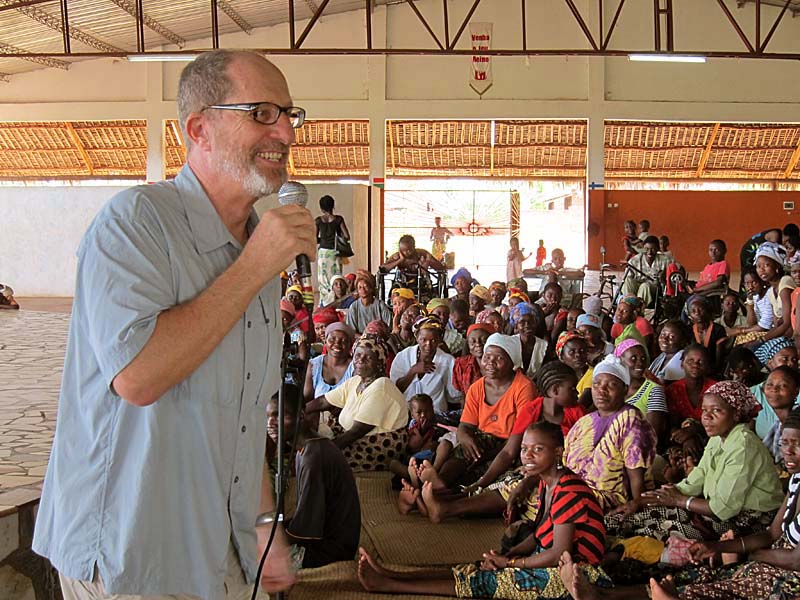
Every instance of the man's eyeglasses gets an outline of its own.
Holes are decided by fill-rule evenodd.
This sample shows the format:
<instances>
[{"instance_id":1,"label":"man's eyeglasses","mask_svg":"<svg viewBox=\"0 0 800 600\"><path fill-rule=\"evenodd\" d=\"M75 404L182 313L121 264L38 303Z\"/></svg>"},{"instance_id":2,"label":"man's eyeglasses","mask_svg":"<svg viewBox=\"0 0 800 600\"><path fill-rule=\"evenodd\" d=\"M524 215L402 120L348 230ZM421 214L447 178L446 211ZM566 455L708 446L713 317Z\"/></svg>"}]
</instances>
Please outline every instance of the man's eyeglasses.
<instances>
[{"instance_id":1,"label":"man's eyeglasses","mask_svg":"<svg viewBox=\"0 0 800 600\"><path fill-rule=\"evenodd\" d=\"M282 107L270 102L253 103L219 104L205 107L205 109L234 110L248 113L251 118L257 122L266 125L271 125L276 123L280 117L281 113L286 113L289 119L292 128L296 129L302 126L305 120L306 112L303 108L291 106L286 107Z\"/></svg>"}]
</instances>

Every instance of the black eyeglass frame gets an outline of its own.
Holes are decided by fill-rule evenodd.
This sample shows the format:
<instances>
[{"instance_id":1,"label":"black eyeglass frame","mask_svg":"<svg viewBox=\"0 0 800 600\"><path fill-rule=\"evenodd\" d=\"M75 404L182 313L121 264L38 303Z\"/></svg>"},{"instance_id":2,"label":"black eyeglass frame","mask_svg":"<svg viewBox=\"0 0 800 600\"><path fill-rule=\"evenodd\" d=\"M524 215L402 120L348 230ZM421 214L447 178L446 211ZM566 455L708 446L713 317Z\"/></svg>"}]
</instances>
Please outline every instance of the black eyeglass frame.
<instances>
[{"instance_id":1,"label":"black eyeglass frame","mask_svg":"<svg viewBox=\"0 0 800 600\"><path fill-rule=\"evenodd\" d=\"M210 105L203 108L203 110L211 109L226 110L231 110L249 113L250 117L258 123L266 125L276 124L282 113L286 114L290 121L292 128L296 129L301 127L305 121L306 113L304 108L293 106L289 106L283 107L271 102L265 101L260 102L246 103L222 104ZM278 109L274 120L268 122L256 118L259 108L265 104ZM289 111L296 111L294 117ZM293 118L298 120L296 126Z\"/></svg>"}]
</instances>

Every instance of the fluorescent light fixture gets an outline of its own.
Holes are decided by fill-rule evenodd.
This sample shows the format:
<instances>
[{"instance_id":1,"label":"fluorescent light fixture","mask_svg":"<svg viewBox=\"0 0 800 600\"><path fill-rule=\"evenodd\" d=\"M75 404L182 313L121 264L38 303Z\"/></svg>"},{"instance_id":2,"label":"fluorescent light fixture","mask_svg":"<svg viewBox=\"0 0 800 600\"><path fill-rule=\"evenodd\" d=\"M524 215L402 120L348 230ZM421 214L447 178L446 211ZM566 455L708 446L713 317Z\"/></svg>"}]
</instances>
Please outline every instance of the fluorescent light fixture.
<instances>
[{"instance_id":1,"label":"fluorescent light fixture","mask_svg":"<svg viewBox=\"0 0 800 600\"><path fill-rule=\"evenodd\" d=\"M152 53L148 54L133 54L127 56L127 60L131 62L186 62L194 60L200 55L196 53L178 53L174 54L164 53Z\"/></svg>"},{"instance_id":2,"label":"fluorescent light fixture","mask_svg":"<svg viewBox=\"0 0 800 600\"><path fill-rule=\"evenodd\" d=\"M706 57L699 55L687 55L665 54L629 54L629 61L652 62L668 62L691 63L706 63Z\"/></svg>"}]
</instances>

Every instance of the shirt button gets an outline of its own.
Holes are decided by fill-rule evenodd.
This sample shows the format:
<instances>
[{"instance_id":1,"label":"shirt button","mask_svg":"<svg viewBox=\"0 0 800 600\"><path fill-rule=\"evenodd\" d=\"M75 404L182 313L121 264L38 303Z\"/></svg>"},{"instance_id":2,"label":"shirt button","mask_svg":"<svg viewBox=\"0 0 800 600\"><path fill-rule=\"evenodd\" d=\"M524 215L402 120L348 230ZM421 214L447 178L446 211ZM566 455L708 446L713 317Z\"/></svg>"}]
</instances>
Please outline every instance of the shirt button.
<instances>
[{"instance_id":1,"label":"shirt button","mask_svg":"<svg viewBox=\"0 0 800 600\"><path fill-rule=\"evenodd\" d=\"M247 325L248 328L251 328L252 324L252 322L248 320Z\"/></svg>"},{"instance_id":2,"label":"shirt button","mask_svg":"<svg viewBox=\"0 0 800 600\"><path fill-rule=\"evenodd\" d=\"M238 483L239 482L239 478L237 475L234 479L234 483Z\"/></svg>"},{"instance_id":3,"label":"shirt button","mask_svg":"<svg viewBox=\"0 0 800 600\"><path fill-rule=\"evenodd\" d=\"M246 432L246 426L243 425L241 429L242 433Z\"/></svg>"},{"instance_id":4,"label":"shirt button","mask_svg":"<svg viewBox=\"0 0 800 600\"><path fill-rule=\"evenodd\" d=\"M251 376L250 372L249 371L246 375L246 379L249 380L250 380Z\"/></svg>"}]
</instances>

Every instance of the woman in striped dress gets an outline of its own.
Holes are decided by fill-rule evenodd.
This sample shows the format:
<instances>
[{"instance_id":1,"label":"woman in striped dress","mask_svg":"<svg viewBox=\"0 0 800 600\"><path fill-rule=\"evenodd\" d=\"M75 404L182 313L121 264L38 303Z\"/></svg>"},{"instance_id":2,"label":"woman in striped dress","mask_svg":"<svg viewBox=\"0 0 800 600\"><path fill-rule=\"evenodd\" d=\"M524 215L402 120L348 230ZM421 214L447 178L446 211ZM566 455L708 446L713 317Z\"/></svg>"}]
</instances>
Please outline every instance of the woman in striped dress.
<instances>
[{"instance_id":1,"label":"woman in striped dress","mask_svg":"<svg viewBox=\"0 0 800 600\"><path fill-rule=\"evenodd\" d=\"M592 490L576 475L560 464L565 444L561 427L548 421L531 425L525 432L520 454L526 476L537 476L541 478L538 490L541 509L531 529L532 534L503 553L491 550L484 554L481 562L458 565L452 569L424 573L416 572L402 573L385 570L361 548L358 570L359 580L366 591L399 594L422 594L469 598L565 600L571 597L559 574L558 567L562 554L566 553L582 565L583 573L590 583L601 589L611 587L611 581L599 566L604 553L605 535L602 511Z\"/></svg>"}]
</instances>

